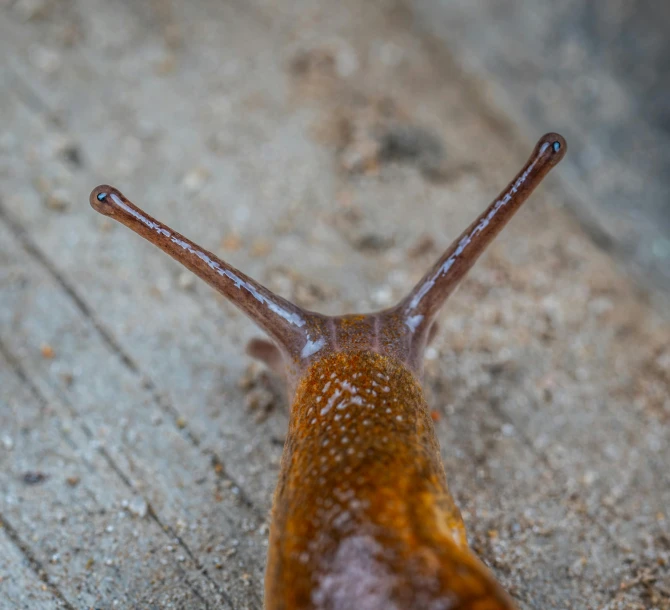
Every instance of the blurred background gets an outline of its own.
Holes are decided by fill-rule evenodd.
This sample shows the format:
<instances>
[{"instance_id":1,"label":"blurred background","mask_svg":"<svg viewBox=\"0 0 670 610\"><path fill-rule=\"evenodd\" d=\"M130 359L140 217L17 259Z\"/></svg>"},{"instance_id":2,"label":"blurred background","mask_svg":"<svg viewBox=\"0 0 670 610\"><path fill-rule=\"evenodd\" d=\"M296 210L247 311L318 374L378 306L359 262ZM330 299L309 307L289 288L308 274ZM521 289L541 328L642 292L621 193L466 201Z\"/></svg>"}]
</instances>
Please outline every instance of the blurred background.
<instances>
[{"instance_id":1,"label":"blurred background","mask_svg":"<svg viewBox=\"0 0 670 610\"><path fill-rule=\"evenodd\" d=\"M487 92L524 133L534 133L548 123L566 136L572 146L567 168L562 168L572 196L565 202L599 245L634 267L634 273L649 287L660 286L666 293L670 285L670 40L666 34L670 26L670 5L652 1L595 3L578 0L558 3L515 0L484 2L418 0L414 5L419 22L455 50L461 61L486 81Z\"/></svg>"},{"instance_id":2,"label":"blurred background","mask_svg":"<svg viewBox=\"0 0 670 610\"><path fill-rule=\"evenodd\" d=\"M191 0L1 0L0 16L0 608L261 608L269 512L288 421L288 404L280 383L244 354L245 343L259 333L232 306L140 238L90 209L87 196L96 184L111 183L148 212L301 306L327 313L375 310L395 303L515 174L541 134L557 130L568 139L569 153L473 270L445 309L439 336L427 354L425 383L452 491L466 521L471 544L523 608L669 609L670 605L670 460L670 326L668 310L670 242L669 51L670 11L664 3L425 0Z\"/></svg>"}]
</instances>

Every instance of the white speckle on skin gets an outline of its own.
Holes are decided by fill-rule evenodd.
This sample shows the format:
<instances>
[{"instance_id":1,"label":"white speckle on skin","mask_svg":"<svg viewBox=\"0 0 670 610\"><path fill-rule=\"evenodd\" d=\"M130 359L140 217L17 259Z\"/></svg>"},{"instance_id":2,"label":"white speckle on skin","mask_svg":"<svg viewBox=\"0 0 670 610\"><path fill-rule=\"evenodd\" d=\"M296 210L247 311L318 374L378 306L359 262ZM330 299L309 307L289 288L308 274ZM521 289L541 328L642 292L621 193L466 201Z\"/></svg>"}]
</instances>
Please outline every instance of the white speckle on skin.
<instances>
[{"instance_id":1,"label":"white speckle on skin","mask_svg":"<svg viewBox=\"0 0 670 610\"><path fill-rule=\"evenodd\" d=\"M321 409L320 413L322 416L326 414L332 408L336 401L341 395L341 390L338 389L333 392L328 401L325 407Z\"/></svg>"},{"instance_id":2,"label":"white speckle on skin","mask_svg":"<svg viewBox=\"0 0 670 610\"><path fill-rule=\"evenodd\" d=\"M345 380L340 383L342 389L347 391L353 395L356 395L358 391L358 388L347 381Z\"/></svg>"},{"instance_id":3,"label":"white speckle on skin","mask_svg":"<svg viewBox=\"0 0 670 610\"><path fill-rule=\"evenodd\" d=\"M406 326L409 328L412 333L414 333L424 317L423 315L416 315L414 316L409 316L405 321Z\"/></svg>"},{"instance_id":4,"label":"white speckle on skin","mask_svg":"<svg viewBox=\"0 0 670 610\"><path fill-rule=\"evenodd\" d=\"M311 356L321 350L321 349L325 344L325 339L322 337L317 340L318 341L313 341L308 339L303 348L301 352L301 356L303 359Z\"/></svg>"}]
</instances>

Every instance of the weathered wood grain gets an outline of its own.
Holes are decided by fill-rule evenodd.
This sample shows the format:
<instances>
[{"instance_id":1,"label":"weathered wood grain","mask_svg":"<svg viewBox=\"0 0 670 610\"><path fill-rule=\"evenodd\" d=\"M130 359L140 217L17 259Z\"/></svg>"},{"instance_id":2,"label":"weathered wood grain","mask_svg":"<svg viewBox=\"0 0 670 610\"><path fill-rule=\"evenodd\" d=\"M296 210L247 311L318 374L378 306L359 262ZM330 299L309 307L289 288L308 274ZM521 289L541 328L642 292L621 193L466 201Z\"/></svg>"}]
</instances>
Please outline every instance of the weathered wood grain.
<instances>
[{"instance_id":1,"label":"weathered wood grain","mask_svg":"<svg viewBox=\"0 0 670 610\"><path fill-rule=\"evenodd\" d=\"M27 20L16 4L0 13L0 51L8 58L0 77L0 349L0 422L12 449L0 445L0 514L14 533L0 541L24 562L0 587L0 608L9 607L21 578L48 587L38 602L86 607L260 608L269 507L288 414L281 398L263 422L248 412L249 390L240 386L249 362L242 349L255 330L240 315L135 236L101 219L87 206L88 191L100 181L115 184L149 211L285 295L326 313L385 307L410 287L436 255L489 201L527 153L523 136L445 49L427 40L406 11L393 2L244 2L138 3L97 1L47 4L46 13ZM426 370L447 471L476 548L525 608L638 608L663 603L670 495L667 430L670 327L559 207L567 193L559 175L530 203L449 304ZM374 148L378 132L399 127L420 142L419 153L390 163ZM29 486L23 476L40 471L48 478Z\"/></svg>"},{"instance_id":2,"label":"weathered wood grain","mask_svg":"<svg viewBox=\"0 0 670 610\"><path fill-rule=\"evenodd\" d=\"M58 593L50 589L48 584L44 583L36 572L40 568L21 552L21 541L15 536L15 532L9 533L7 525L3 523L0 529L0 588L4 606L24 610L44 610L61 609L66 607L66 603L59 597Z\"/></svg>"}]
</instances>

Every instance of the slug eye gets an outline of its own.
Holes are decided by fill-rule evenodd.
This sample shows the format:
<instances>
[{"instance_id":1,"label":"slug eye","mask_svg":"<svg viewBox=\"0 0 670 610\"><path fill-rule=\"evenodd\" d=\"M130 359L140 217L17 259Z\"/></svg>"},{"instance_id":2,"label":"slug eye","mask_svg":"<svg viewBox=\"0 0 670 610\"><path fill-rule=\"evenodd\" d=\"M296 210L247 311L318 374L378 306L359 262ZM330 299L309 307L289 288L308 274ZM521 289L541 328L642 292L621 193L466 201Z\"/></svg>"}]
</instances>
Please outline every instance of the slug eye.
<instances>
[{"instance_id":1,"label":"slug eye","mask_svg":"<svg viewBox=\"0 0 670 610\"><path fill-rule=\"evenodd\" d=\"M116 207L117 209L116 197L115 192L119 193L112 187L104 184L94 188L89 197L89 203L95 210L105 215L113 215Z\"/></svg>"},{"instance_id":2,"label":"slug eye","mask_svg":"<svg viewBox=\"0 0 670 610\"><path fill-rule=\"evenodd\" d=\"M561 149L561 143L558 141L554 141L552 144L553 151L556 153L558 153Z\"/></svg>"}]
</instances>

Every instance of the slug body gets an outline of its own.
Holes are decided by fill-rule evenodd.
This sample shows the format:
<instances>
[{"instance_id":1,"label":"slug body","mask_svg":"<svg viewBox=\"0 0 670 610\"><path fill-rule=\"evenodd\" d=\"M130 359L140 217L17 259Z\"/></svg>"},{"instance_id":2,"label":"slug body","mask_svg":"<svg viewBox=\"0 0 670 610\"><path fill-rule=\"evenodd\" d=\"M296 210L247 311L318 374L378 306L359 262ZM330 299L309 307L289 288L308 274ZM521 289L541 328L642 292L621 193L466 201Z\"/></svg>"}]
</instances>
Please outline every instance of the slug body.
<instances>
[{"instance_id":1,"label":"slug body","mask_svg":"<svg viewBox=\"0 0 670 610\"><path fill-rule=\"evenodd\" d=\"M558 134L547 134L540 140L524 168L481 216L458 238L403 301L388 310L370 314L330 317L303 310L279 297L223 261L144 213L114 188L100 185L90 194L94 209L118 220L181 262L237 305L268 334L272 341L253 340L247 351L286 376L291 408L289 426L274 503L265 584L265 605L268 610L510 610L516 606L468 546L463 522L449 492L433 425L421 386L423 353L435 330L434 325L438 310L483 251L548 172L565 155L566 143Z\"/></svg>"}]
</instances>

